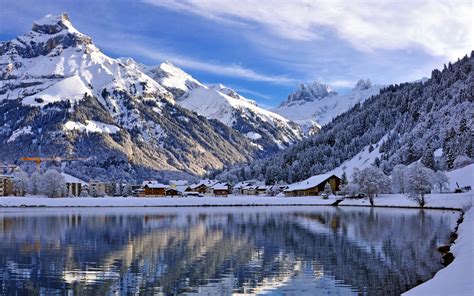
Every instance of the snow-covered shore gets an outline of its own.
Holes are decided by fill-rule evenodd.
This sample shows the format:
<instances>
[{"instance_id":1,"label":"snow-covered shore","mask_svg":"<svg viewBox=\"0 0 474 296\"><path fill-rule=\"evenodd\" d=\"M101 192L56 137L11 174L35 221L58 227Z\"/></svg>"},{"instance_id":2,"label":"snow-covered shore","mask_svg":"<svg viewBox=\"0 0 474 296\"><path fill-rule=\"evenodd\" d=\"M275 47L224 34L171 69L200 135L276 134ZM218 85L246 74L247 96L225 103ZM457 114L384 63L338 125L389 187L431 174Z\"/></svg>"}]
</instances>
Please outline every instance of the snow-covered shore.
<instances>
[{"instance_id":1,"label":"snow-covered shore","mask_svg":"<svg viewBox=\"0 0 474 296\"><path fill-rule=\"evenodd\" d=\"M455 295L459 296L464 295L474 295L474 233L473 229L474 225L474 210L471 208L464 216L464 220L460 225L458 231L458 238L452 246L451 251L455 257L454 261L451 264L437 272L435 276L430 280L410 290L402 295Z\"/></svg>"},{"instance_id":2,"label":"snow-covered shore","mask_svg":"<svg viewBox=\"0 0 474 296\"><path fill-rule=\"evenodd\" d=\"M253 206L282 205L312 205L319 206L330 205L336 201L338 197L332 197L328 199L323 199L319 196L303 197L287 197L279 196L275 197L263 196L253 196L231 195L228 197L214 197L210 196L200 197L159 197L153 198L131 197L74 198L50 198L38 196L16 197L0 197L0 207L158 207L181 206ZM465 209L471 206L474 198L474 193L469 192L458 194L433 194L428 197L426 208L432 208ZM381 195L375 199L375 205L385 207L403 207L416 208L419 206L415 202L400 194L388 194ZM342 206L369 206L368 199L345 199L339 204Z\"/></svg>"}]
</instances>

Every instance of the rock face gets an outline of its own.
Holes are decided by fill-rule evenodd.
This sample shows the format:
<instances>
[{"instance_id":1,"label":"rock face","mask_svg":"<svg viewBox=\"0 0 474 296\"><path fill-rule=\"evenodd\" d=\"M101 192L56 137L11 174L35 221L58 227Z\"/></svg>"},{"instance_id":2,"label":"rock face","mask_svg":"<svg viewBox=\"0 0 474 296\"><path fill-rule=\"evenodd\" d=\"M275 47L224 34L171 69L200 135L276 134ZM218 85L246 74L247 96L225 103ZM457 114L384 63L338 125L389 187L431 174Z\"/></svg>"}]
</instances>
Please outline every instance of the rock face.
<instances>
[{"instance_id":1,"label":"rock face","mask_svg":"<svg viewBox=\"0 0 474 296\"><path fill-rule=\"evenodd\" d=\"M368 80L361 79L356 84L354 88L347 94L339 94L332 90L330 86L316 82L309 84L301 84L297 90L288 96L287 100L283 102L280 106L272 111L281 115L301 125L306 134L312 135L318 131L323 126L330 122L332 119L348 110L358 103L361 103L371 96L378 94L381 88L381 85L374 85Z\"/></svg>"},{"instance_id":2,"label":"rock face","mask_svg":"<svg viewBox=\"0 0 474 296\"><path fill-rule=\"evenodd\" d=\"M333 91L330 86L321 83L316 81L309 84L300 84L297 90L293 93L289 94L287 100L281 103L280 107L288 107L292 106L296 104L300 105L305 102L312 102L317 101L329 96L337 95L337 92Z\"/></svg>"},{"instance_id":3,"label":"rock face","mask_svg":"<svg viewBox=\"0 0 474 296\"><path fill-rule=\"evenodd\" d=\"M0 115L0 159L17 163L21 156L71 156L90 157L90 161L65 163L64 171L83 179L96 178L120 178L138 180L152 177L164 179L195 175L238 162L247 161L262 154L245 136L216 120L209 120L176 104L175 95L166 83L160 84L160 79L148 76L139 68L105 55L93 44L91 38L77 31L72 25L67 15L50 15L34 23L31 31L10 41L0 42ZM166 80L166 73L155 71L156 76ZM188 89L194 86L194 82L185 85Z\"/></svg>"},{"instance_id":4,"label":"rock face","mask_svg":"<svg viewBox=\"0 0 474 296\"><path fill-rule=\"evenodd\" d=\"M148 67L137 63L127 58L126 63L140 69L173 94L176 99L177 104L209 119L215 119L235 130L247 138L258 150L264 156L289 146L302 139L303 135L301 128L295 123L278 114L264 109L258 106L255 101L246 98L232 89L220 84L212 86L206 86L182 70L168 62L162 64L156 67Z\"/></svg>"}]
</instances>

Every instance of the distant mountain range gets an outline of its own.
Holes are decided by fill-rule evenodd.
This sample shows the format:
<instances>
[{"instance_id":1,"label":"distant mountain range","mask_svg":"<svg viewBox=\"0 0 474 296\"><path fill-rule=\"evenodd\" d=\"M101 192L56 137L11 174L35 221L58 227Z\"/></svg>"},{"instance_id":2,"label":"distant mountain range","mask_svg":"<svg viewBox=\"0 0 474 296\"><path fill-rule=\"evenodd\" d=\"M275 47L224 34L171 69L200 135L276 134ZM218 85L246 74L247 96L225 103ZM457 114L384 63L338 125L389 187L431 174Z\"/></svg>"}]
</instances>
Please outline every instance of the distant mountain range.
<instances>
[{"instance_id":1,"label":"distant mountain range","mask_svg":"<svg viewBox=\"0 0 474 296\"><path fill-rule=\"evenodd\" d=\"M158 175L161 179L181 177L189 178L231 165L268 156L299 141L357 103L378 92L380 87L371 85L369 81L361 81L349 95L339 95L327 86L317 83L303 85L274 111L265 110L253 101L222 85L207 86L169 62L154 66L145 66L129 58L114 59L106 55L93 43L91 38L75 29L67 15L49 15L33 24L31 31L10 41L0 42L0 114L0 160L17 163L21 156L72 156L89 157L90 161L66 163L64 170L72 175L85 179L102 177L140 180Z\"/></svg>"},{"instance_id":2,"label":"distant mountain range","mask_svg":"<svg viewBox=\"0 0 474 296\"><path fill-rule=\"evenodd\" d=\"M0 160L16 163L21 156L72 156L91 157L92 161L68 163L64 171L83 179L96 178L121 178L128 179L183 177L199 174L231 164L250 160L263 154L248 138L216 120L209 120L177 104L173 93L168 90L170 86L165 77L163 85L137 68L103 54L93 43L91 38L77 31L66 14L56 16L50 15L34 23L31 31L10 41L0 42L0 115ZM157 80L162 73L155 72Z\"/></svg>"}]
</instances>

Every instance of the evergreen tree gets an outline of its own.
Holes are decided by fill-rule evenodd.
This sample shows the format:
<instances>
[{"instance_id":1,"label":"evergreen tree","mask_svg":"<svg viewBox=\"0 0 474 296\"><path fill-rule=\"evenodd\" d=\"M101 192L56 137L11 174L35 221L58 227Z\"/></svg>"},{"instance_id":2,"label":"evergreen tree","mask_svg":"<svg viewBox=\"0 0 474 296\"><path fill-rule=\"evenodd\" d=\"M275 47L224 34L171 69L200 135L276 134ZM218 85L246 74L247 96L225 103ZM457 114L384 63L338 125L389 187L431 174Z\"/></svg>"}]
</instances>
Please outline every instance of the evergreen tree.
<instances>
[{"instance_id":1,"label":"evergreen tree","mask_svg":"<svg viewBox=\"0 0 474 296\"><path fill-rule=\"evenodd\" d=\"M421 159L421 163L426 167L430 169L435 170L435 169L434 150L432 149L430 144L427 144L427 146L423 154Z\"/></svg>"}]
</instances>

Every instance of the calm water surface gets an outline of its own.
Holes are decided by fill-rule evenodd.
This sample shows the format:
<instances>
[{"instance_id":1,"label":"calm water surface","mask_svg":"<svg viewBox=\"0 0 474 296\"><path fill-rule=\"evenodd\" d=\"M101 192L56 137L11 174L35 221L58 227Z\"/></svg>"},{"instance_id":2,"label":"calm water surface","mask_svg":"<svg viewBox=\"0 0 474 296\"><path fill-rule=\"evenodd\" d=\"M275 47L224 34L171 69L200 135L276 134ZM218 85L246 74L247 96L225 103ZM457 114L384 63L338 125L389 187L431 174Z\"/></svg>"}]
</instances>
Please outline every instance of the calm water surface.
<instances>
[{"instance_id":1,"label":"calm water surface","mask_svg":"<svg viewBox=\"0 0 474 296\"><path fill-rule=\"evenodd\" d=\"M427 210L314 207L252 207L248 208L84 209L0 209L0 295L127 295L131 294L162 295L186 294L191 295L268 294L273 295L397 295L430 278L442 267L436 246L446 243L459 215L455 212Z\"/></svg>"}]
</instances>

